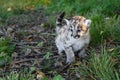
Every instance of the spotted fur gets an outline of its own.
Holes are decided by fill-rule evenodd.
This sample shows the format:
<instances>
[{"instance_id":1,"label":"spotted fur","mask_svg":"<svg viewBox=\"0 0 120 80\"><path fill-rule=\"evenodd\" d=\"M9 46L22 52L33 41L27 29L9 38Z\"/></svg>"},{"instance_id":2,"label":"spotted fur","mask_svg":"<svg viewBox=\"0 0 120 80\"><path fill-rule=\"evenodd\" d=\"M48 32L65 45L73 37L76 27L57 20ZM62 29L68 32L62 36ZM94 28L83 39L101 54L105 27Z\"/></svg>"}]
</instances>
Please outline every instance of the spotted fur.
<instances>
[{"instance_id":1,"label":"spotted fur","mask_svg":"<svg viewBox=\"0 0 120 80\"><path fill-rule=\"evenodd\" d=\"M55 42L58 49L58 54L60 54L61 55L63 50L64 51L65 51L67 57L67 61L65 62L70 63L75 62L75 56L74 52L75 52L79 51L78 55L80 56L78 57L85 57L86 53L85 55L85 49L88 45L90 40L90 33L89 33L91 21L90 19L86 19L85 17L81 16L75 16L70 19L69 20L64 18L65 14L66 13L62 13L56 20L56 30L57 36Z\"/></svg>"}]
</instances>

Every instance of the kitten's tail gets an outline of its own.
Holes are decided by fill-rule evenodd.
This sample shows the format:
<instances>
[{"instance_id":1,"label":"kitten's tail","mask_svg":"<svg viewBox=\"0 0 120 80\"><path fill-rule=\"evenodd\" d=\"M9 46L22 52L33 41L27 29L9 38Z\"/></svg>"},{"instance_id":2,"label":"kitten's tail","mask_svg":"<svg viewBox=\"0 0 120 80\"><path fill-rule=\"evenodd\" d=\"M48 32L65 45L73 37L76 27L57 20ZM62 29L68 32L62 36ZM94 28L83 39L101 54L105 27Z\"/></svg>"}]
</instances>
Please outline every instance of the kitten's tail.
<instances>
[{"instance_id":1,"label":"kitten's tail","mask_svg":"<svg viewBox=\"0 0 120 80\"><path fill-rule=\"evenodd\" d=\"M62 25L62 21L65 15L65 12L62 12L56 20L56 25L59 27L63 26Z\"/></svg>"}]
</instances>

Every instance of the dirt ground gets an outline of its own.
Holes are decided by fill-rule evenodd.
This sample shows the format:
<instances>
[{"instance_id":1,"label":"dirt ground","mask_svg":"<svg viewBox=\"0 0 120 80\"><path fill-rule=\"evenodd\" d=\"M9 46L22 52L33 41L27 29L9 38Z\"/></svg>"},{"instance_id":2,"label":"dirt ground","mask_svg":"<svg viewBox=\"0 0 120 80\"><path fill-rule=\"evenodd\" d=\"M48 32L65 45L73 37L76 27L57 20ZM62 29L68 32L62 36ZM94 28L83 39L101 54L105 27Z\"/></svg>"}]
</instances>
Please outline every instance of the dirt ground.
<instances>
[{"instance_id":1,"label":"dirt ground","mask_svg":"<svg viewBox=\"0 0 120 80\"><path fill-rule=\"evenodd\" d=\"M57 49L54 42L55 40L55 27L54 25L49 22L51 22L50 19L51 16L46 16L46 10L45 12L44 8L38 8L40 9L25 12L24 14L19 15L11 17L6 20L7 25L5 27L4 25L3 35L1 36L5 37L8 36L12 38L12 42L10 43L14 44L15 43L16 45L14 53L12 55L12 60L11 64L7 65L2 71L4 73L14 71L18 72L22 70L26 69L29 71L31 67L35 67L35 70L30 74L36 74L36 71L41 71L50 78L51 78L56 74L60 74L68 80L75 80L80 78L77 73L74 72L74 67L78 67L76 65L72 65L70 66L65 64L66 58L66 56L64 55L62 56L62 60L57 53ZM54 18L56 16L55 14Z\"/></svg>"}]
</instances>

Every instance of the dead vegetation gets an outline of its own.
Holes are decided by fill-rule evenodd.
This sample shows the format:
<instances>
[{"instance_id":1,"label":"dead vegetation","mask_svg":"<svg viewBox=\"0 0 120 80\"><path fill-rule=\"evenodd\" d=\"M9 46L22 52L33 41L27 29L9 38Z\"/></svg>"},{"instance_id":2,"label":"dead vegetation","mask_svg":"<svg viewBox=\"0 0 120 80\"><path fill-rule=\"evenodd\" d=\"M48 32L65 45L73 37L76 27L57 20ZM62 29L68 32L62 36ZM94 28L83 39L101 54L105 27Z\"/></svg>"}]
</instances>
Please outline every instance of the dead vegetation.
<instances>
[{"instance_id":1,"label":"dead vegetation","mask_svg":"<svg viewBox=\"0 0 120 80\"><path fill-rule=\"evenodd\" d=\"M0 36L1 34L2 38L10 37L13 40L9 43L11 44L15 44L15 49L11 56L12 58L11 62L9 63L10 64L6 63L3 68L2 67L0 71L4 74L0 74L0 76L2 76L6 75L7 72L17 72L24 71L26 68L29 72L31 69L31 67L34 67L34 69L31 73L35 74L39 71L43 72L46 75L50 78L57 74L61 74L63 76L67 79L72 80L72 78L79 78L78 74L76 72L74 75L74 70L71 69L75 66L74 65L70 66L65 64L65 61L66 57L64 56L62 56L62 60L57 53L57 49L54 42L55 36L55 26L51 24L50 25L49 17L45 15L46 13L44 9L42 8L40 8L36 10L32 10L28 12L25 12L25 13L18 16L14 16L7 19L6 21L7 25L1 27Z\"/></svg>"}]
</instances>

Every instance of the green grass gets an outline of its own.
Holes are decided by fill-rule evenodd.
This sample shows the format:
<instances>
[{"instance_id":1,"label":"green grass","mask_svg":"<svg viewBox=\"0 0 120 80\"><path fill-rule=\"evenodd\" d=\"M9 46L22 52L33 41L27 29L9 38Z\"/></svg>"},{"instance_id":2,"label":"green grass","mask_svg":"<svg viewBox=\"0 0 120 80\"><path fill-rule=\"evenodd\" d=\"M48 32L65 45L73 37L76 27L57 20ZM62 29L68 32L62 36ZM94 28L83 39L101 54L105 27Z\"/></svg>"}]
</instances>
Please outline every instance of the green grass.
<instances>
[{"instance_id":1,"label":"green grass","mask_svg":"<svg viewBox=\"0 0 120 80\"><path fill-rule=\"evenodd\" d=\"M19 72L19 73L10 72L7 76L6 74L3 78L0 78L0 80L34 80L34 78L35 76L30 73Z\"/></svg>"},{"instance_id":2,"label":"green grass","mask_svg":"<svg viewBox=\"0 0 120 80\"><path fill-rule=\"evenodd\" d=\"M77 70L80 74L81 75L85 77L85 76L91 78L95 79L94 80L98 79L103 80L120 80L120 75L119 77L120 71L119 64L120 50L118 53L117 49L112 51L113 52L109 51L107 51L104 47L102 50L101 48L101 53L98 54L98 52L94 50L92 52L91 50L91 55L92 55L90 60L86 62L86 61L83 62L83 66L82 64L78 69L77 67Z\"/></svg>"},{"instance_id":3,"label":"green grass","mask_svg":"<svg viewBox=\"0 0 120 80\"><path fill-rule=\"evenodd\" d=\"M81 65L77 68L76 69L82 77L88 78L92 78L94 80L120 80L120 62L119 64L120 58L120 45L119 47L120 41L120 0L74 0L76 1L68 0L8 0L1 0L0 3L0 25L4 25L7 24L5 20L12 16L19 15L25 12L26 11L31 10L38 7L43 6L46 8L47 12L46 14L49 16L49 15L53 15L57 16L60 13L64 11L66 11L67 15L67 17L69 17L73 15L81 15L91 19L92 20L91 31L91 40L90 47L92 47L92 49L90 49L91 57L88 61L83 61ZM2 80L6 80L10 79L12 80L16 80L18 79L17 74L10 73L10 75L5 76ZM33 75L32 77L31 74L27 74L25 75L21 75L21 77L20 80L28 80L27 77L30 80L33 79ZM114 45L118 45L117 46L116 48L115 46L113 51L109 51L107 47L104 45L112 42L114 47ZM1 47L0 50L1 49L5 46L9 47L8 43L4 45L5 44L1 44L3 42L0 42ZM54 24L54 18L55 17L51 18L50 23L51 21L53 26ZM98 50L96 50L96 46L98 49L101 45L102 47ZM11 50L10 50L6 52L9 53L9 51L13 51ZM6 49L1 52L6 51ZM25 77L21 78L23 77L22 76L27 76ZM108 18L110 19L105 19ZM98 54L99 52L99 56Z\"/></svg>"},{"instance_id":4,"label":"green grass","mask_svg":"<svg viewBox=\"0 0 120 80\"><path fill-rule=\"evenodd\" d=\"M112 40L110 41L115 40L119 40L120 39L120 35L118 34L120 34L119 29L120 31L119 25L120 21L120 17L117 18L117 19L114 17L108 17L111 19L106 20L104 17L100 16L93 16L95 17L91 17L92 21L91 32L91 44L95 45L96 43L98 45L100 43L104 43L106 41Z\"/></svg>"},{"instance_id":5,"label":"green grass","mask_svg":"<svg viewBox=\"0 0 120 80\"><path fill-rule=\"evenodd\" d=\"M10 38L5 38L7 39L0 38L0 67L1 67L11 62L12 59L11 56L14 51L15 47L15 44L10 44L11 40Z\"/></svg>"},{"instance_id":6,"label":"green grass","mask_svg":"<svg viewBox=\"0 0 120 80\"><path fill-rule=\"evenodd\" d=\"M40 6L41 4L40 5L41 1L42 0L34 0L36 1L31 0L27 1L29 0L21 0L23 1L19 0L11 0L7 1L9 0L3 0L5 1L1 0L0 3L0 20L5 19L14 15L18 15L24 13L26 11L31 10Z\"/></svg>"},{"instance_id":7,"label":"green grass","mask_svg":"<svg viewBox=\"0 0 120 80\"><path fill-rule=\"evenodd\" d=\"M28 73L22 72L17 73L13 72L10 72L9 74L2 78L0 78L0 80L34 80L36 76L31 74L32 73L26 72ZM66 80L60 75L55 75L52 80ZM46 77L43 78L39 80L50 80Z\"/></svg>"},{"instance_id":8,"label":"green grass","mask_svg":"<svg viewBox=\"0 0 120 80\"><path fill-rule=\"evenodd\" d=\"M94 0L88 1L90 0L83 0L85 1L81 0L77 0L73 1L69 0L59 0L61 1L57 0L50 0L53 2L49 5L50 7L48 8L51 13L51 9L53 13L54 12L57 12L66 11L69 15L72 14L86 15L92 12L96 12L95 11L101 14L103 14L107 16L110 15L114 15L115 11L116 12L115 10L119 9L120 6L119 5L120 1L118 0L113 0L115 1L111 0L106 0L102 1L98 0ZM52 5L55 4L57 5Z\"/></svg>"},{"instance_id":9,"label":"green grass","mask_svg":"<svg viewBox=\"0 0 120 80\"><path fill-rule=\"evenodd\" d=\"M61 1L56 0L52 0L52 1L51 5L50 3L47 10L48 12L48 14L52 14L56 13L58 14L62 12L62 11L66 11L68 17L72 15L81 15L87 17L85 18L89 18L92 19L92 23L91 30L92 40L91 44L95 45L96 44L102 43L105 39L112 39L117 40L115 39L119 40L120 36L119 37L120 31L119 33L120 28L119 27L120 17L116 17L118 18L115 17L119 15L118 13L120 10L120 1L118 0L109 0L111 1L107 0L102 1L96 0L98 1L94 0L77 0L73 1L69 0L59 0ZM110 18L108 20L104 19L106 18ZM57 5L54 5L55 4Z\"/></svg>"}]
</instances>

